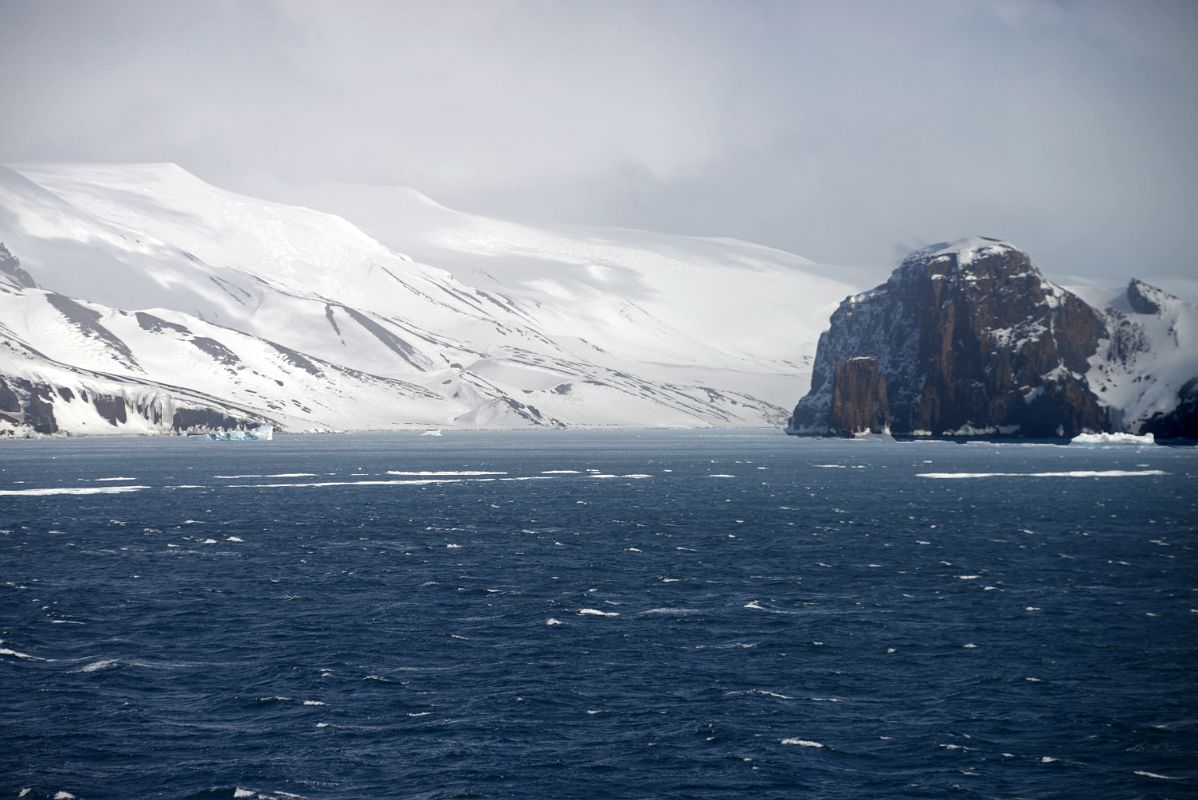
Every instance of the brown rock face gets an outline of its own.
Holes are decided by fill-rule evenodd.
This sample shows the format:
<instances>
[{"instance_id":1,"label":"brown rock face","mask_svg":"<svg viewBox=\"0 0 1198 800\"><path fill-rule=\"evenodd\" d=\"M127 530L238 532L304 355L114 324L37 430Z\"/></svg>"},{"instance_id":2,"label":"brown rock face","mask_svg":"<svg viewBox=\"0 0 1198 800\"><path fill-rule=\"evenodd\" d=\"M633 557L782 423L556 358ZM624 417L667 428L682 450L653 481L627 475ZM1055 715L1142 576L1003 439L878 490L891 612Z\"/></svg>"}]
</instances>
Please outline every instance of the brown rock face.
<instances>
[{"instance_id":1,"label":"brown rock face","mask_svg":"<svg viewBox=\"0 0 1198 800\"><path fill-rule=\"evenodd\" d=\"M890 416L886 380L880 373L877 360L869 357L858 357L835 364L832 386L832 401L829 418L829 426L836 435L849 436L864 432L877 433L888 432L890 424Z\"/></svg>"},{"instance_id":2,"label":"brown rock face","mask_svg":"<svg viewBox=\"0 0 1198 800\"><path fill-rule=\"evenodd\" d=\"M881 287L846 299L832 316L830 328L821 337L814 366L811 392L800 401L788 430L795 434L844 435L846 429L879 419L878 396L837 390L842 379L855 387L866 376L841 377L842 365L866 356L873 361L884 384L891 429L894 433L963 434L1003 434L1035 437L1072 436L1084 430L1109 430L1108 415L1086 383L1087 361L1107 333L1102 317L1078 297L1045 280L1023 252L998 240L974 239L952 245L938 245L910 255Z\"/></svg>"}]
</instances>

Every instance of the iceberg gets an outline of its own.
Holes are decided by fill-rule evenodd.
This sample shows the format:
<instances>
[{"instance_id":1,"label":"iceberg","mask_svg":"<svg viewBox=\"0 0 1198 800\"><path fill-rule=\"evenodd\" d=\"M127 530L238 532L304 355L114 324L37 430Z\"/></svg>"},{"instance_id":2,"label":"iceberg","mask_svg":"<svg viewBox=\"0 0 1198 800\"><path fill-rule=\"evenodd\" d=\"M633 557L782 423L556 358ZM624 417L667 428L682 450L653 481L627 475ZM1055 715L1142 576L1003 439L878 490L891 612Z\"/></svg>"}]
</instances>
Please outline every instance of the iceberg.
<instances>
[{"instance_id":1,"label":"iceberg","mask_svg":"<svg viewBox=\"0 0 1198 800\"><path fill-rule=\"evenodd\" d=\"M1135 445L1139 446L1155 444L1154 434L1150 433L1140 435L1128 433L1083 433L1073 438L1069 444L1074 445L1094 446L1101 445Z\"/></svg>"},{"instance_id":2,"label":"iceberg","mask_svg":"<svg viewBox=\"0 0 1198 800\"><path fill-rule=\"evenodd\" d=\"M214 441L273 441L274 427L268 424L263 424L251 429L223 431L204 434L193 434L188 438L199 438Z\"/></svg>"}]
</instances>

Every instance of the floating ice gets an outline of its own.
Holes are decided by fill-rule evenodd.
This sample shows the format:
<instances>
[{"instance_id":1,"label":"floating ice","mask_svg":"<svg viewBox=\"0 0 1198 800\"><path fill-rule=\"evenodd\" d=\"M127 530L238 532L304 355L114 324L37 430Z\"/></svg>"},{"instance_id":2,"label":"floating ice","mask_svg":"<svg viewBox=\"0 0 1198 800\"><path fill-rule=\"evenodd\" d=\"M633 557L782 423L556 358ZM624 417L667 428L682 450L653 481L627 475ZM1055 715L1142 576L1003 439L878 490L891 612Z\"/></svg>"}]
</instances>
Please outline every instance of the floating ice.
<instances>
[{"instance_id":1,"label":"floating ice","mask_svg":"<svg viewBox=\"0 0 1198 800\"><path fill-rule=\"evenodd\" d=\"M1084 445L1088 446L1101 445L1129 445L1142 446L1155 444L1154 434L1150 433L1139 435L1128 433L1084 433L1072 438L1070 445Z\"/></svg>"},{"instance_id":2,"label":"floating ice","mask_svg":"<svg viewBox=\"0 0 1198 800\"><path fill-rule=\"evenodd\" d=\"M196 438L214 441L273 441L274 429L272 425L263 424L251 429L240 431L236 430L230 431L225 431L203 434L191 434L188 438Z\"/></svg>"}]
</instances>

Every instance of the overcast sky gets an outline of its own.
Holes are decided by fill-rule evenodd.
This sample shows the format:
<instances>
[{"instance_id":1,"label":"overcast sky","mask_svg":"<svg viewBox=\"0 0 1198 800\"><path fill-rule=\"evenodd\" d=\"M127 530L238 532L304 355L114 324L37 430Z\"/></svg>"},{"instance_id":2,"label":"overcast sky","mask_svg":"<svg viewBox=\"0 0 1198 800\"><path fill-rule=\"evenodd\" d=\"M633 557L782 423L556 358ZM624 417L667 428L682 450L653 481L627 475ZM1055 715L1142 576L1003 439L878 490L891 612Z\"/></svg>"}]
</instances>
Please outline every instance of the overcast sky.
<instances>
[{"instance_id":1,"label":"overcast sky","mask_svg":"<svg viewBox=\"0 0 1198 800\"><path fill-rule=\"evenodd\" d=\"M1011 239L1049 272L1123 278L1130 274L1195 277L1194 236L1198 218L1198 2L1023 2L1019 0L913 0L901 2L594 1L506 0L226 2L0 0L0 164L42 160L173 161L220 185L249 191L275 180L298 184L332 181L411 185L450 206L519 219L607 224L754 240L833 264L888 265L911 246L976 233Z\"/></svg>"}]
</instances>

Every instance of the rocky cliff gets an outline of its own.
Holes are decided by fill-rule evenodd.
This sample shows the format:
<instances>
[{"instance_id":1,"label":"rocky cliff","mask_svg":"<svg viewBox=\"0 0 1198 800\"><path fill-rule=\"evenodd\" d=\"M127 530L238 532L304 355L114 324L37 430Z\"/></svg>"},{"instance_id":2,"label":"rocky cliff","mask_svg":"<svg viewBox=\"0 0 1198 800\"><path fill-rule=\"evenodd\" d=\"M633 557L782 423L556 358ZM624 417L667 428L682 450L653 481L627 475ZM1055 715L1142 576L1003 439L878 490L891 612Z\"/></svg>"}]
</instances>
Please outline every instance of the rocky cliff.
<instances>
[{"instance_id":1,"label":"rocky cliff","mask_svg":"<svg viewBox=\"0 0 1198 800\"><path fill-rule=\"evenodd\" d=\"M981 237L925 248L906 257L884 285L846 299L832 316L829 329L820 337L810 390L795 409L787 432L810 435L851 435L867 431L922 435L1008 435L1030 437L1071 437L1084 431L1185 429L1183 386L1153 393L1172 395L1128 416L1121 392L1146 376L1134 364L1157 345L1152 322L1177 313L1180 301L1140 281L1131 282L1124 301L1125 311L1096 309L1074 294L1047 280L1024 253L1007 242ZM1168 416L1181 406L1183 420Z\"/></svg>"}]
</instances>

